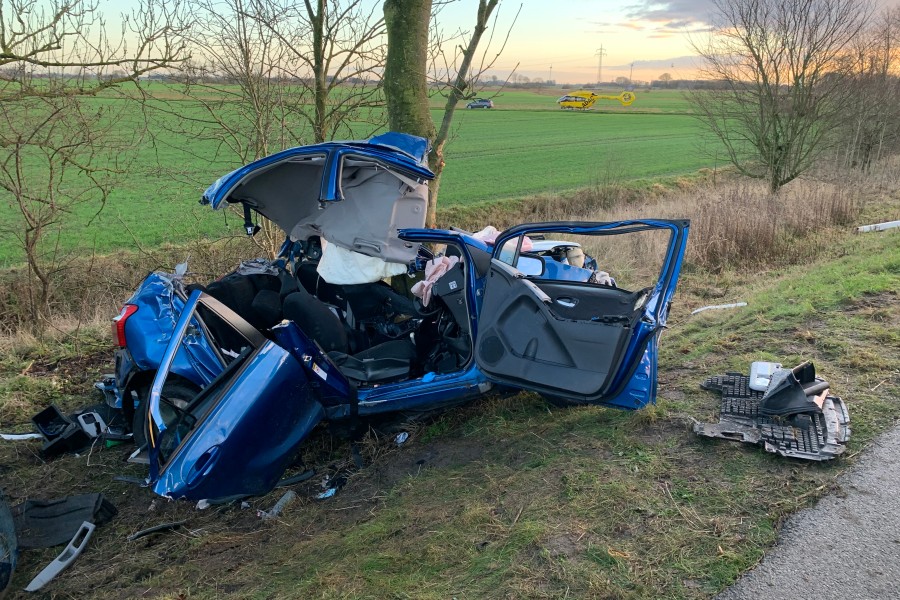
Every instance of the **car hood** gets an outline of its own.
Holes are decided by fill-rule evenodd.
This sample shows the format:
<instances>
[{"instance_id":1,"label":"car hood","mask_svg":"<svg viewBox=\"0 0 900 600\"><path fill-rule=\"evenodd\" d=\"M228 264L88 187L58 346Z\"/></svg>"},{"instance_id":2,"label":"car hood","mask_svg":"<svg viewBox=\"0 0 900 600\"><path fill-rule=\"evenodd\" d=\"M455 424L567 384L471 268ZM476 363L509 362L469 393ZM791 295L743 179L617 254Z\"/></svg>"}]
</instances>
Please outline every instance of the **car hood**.
<instances>
[{"instance_id":1,"label":"car hood","mask_svg":"<svg viewBox=\"0 0 900 600\"><path fill-rule=\"evenodd\" d=\"M405 262L415 257L415 251L396 237L399 229L424 227L427 205L427 182L435 177L426 165L428 143L426 139L406 134L390 132L365 141L331 142L292 148L252 162L221 177L204 192L200 202L217 209L233 203L240 203L273 221L293 240L304 240L312 236L319 236L342 247L391 262Z\"/></svg>"}]
</instances>

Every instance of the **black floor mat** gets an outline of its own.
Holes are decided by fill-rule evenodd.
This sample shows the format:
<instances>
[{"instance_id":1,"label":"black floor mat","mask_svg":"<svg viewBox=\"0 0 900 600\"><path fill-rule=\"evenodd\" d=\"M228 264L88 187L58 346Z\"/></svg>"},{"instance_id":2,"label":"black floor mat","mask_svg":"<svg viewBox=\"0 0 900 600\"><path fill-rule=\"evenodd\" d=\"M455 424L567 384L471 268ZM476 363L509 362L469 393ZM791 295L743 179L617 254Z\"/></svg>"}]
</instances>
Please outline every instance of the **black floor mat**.
<instances>
[{"instance_id":1,"label":"black floor mat","mask_svg":"<svg viewBox=\"0 0 900 600\"><path fill-rule=\"evenodd\" d=\"M51 500L27 500L11 509L20 548L45 548L68 543L80 528L82 523L87 521L99 526L106 523L118 513L116 509L101 493L93 493L69 496Z\"/></svg>"},{"instance_id":2,"label":"black floor mat","mask_svg":"<svg viewBox=\"0 0 900 600\"><path fill-rule=\"evenodd\" d=\"M695 422L692 430L699 435L758 444L770 452L789 457L819 461L831 459L843 453L850 435L849 414L842 400L835 396L827 396L821 411L798 414L787 417L772 417L759 415L759 406L764 393L749 388L750 377L737 373L726 374L707 378L700 387L721 394L720 422L715 424Z\"/></svg>"}]
</instances>

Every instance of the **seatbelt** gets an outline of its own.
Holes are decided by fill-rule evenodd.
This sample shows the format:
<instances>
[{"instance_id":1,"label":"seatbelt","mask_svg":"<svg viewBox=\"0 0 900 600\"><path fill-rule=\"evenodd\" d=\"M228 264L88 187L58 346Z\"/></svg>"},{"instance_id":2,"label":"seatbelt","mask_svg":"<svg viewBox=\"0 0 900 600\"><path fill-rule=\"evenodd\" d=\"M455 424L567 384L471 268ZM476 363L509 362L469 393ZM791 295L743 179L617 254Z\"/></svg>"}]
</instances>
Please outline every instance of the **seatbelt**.
<instances>
[{"instance_id":1,"label":"seatbelt","mask_svg":"<svg viewBox=\"0 0 900 600\"><path fill-rule=\"evenodd\" d=\"M246 340L256 349L267 341L264 335L234 311L218 300L206 293L202 293L199 302L225 321L231 326Z\"/></svg>"},{"instance_id":2,"label":"seatbelt","mask_svg":"<svg viewBox=\"0 0 900 600\"><path fill-rule=\"evenodd\" d=\"M245 233L249 236L253 236L260 231L260 227L258 224L253 223L251 209L249 205L245 202L242 202L243 206L244 218L244 225Z\"/></svg>"}]
</instances>

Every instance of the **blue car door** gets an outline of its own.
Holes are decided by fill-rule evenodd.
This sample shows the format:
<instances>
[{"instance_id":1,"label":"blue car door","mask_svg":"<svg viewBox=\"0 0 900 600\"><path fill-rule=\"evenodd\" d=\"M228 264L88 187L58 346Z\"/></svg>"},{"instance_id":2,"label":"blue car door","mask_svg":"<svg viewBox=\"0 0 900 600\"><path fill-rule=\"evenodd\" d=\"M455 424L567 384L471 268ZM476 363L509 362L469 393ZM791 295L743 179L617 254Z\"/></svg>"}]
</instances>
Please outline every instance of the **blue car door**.
<instances>
[{"instance_id":1,"label":"blue car door","mask_svg":"<svg viewBox=\"0 0 900 600\"><path fill-rule=\"evenodd\" d=\"M658 336L665 323L685 252L689 223L685 220L638 220L604 223L557 222L521 225L503 232L497 240L485 286L474 356L480 369L494 381L583 404L595 403L635 409L655 401ZM593 236L605 238L603 248L626 248L621 237L650 233L660 239L658 255L662 266L645 287L634 289L619 288L606 277L591 276L588 280L552 279L552 258L528 252L529 236Z\"/></svg>"}]
</instances>

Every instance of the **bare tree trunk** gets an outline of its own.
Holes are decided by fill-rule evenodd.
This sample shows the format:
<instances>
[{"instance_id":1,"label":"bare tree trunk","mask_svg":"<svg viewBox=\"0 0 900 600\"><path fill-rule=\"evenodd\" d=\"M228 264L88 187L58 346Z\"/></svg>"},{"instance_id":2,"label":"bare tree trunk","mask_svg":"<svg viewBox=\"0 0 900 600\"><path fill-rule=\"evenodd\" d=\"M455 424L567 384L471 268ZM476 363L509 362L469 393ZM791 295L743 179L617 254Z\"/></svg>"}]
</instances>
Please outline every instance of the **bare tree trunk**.
<instances>
[{"instance_id":1,"label":"bare tree trunk","mask_svg":"<svg viewBox=\"0 0 900 600\"><path fill-rule=\"evenodd\" d=\"M451 88L448 94L443 117L429 155L429 165L435 176L429 187L429 196L426 223L426 227L436 228L436 209L441 177L444 166L443 150L449 135L451 125L458 103L464 98L469 82L468 78L474 56L483 35L487 28L488 19L500 0L479 0L478 14L475 27L462 56L462 60Z\"/></svg>"},{"instance_id":2,"label":"bare tree trunk","mask_svg":"<svg viewBox=\"0 0 900 600\"><path fill-rule=\"evenodd\" d=\"M435 139L435 128L429 110L426 74L428 54L428 31L432 4L431 0L385 0L384 11L389 48L384 73L384 92L386 97L389 126L391 130L420 136L431 140Z\"/></svg>"},{"instance_id":3,"label":"bare tree trunk","mask_svg":"<svg viewBox=\"0 0 900 600\"><path fill-rule=\"evenodd\" d=\"M309 21L312 28L313 44L313 75L315 80L314 93L314 118L313 125L315 142L320 143L326 141L328 128L326 121L326 105L329 88L326 81L327 77L325 59L324 28L326 5L326 0L317 0L316 11L312 6L310 0L305 0Z\"/></svg>"}]
</instances>

